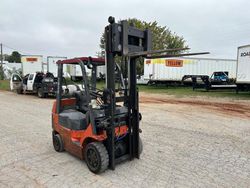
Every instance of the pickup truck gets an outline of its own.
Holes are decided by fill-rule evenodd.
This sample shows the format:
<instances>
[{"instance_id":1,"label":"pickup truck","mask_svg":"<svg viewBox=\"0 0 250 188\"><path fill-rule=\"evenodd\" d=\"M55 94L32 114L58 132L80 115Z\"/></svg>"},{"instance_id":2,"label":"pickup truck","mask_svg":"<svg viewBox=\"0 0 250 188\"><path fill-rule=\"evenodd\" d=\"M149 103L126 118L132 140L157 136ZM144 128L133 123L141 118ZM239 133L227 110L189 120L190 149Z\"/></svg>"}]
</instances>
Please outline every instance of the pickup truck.
<instances>
[{"instance_id":1,"label":"pickup truck","mask_svg":"<svg viewBox=\"0 0 250 188\"><path fill-rule=\"evenodd\" d=\"M16 91L18 94L27 93L36 93L39 98L45 98L49 95L54 95L56 94L57 86L57 80L53 75L53 74L48 72L48 73L45 74L41 72L35 72L37 73L32 73L28 74L23 77L16 73L12 74L10 81L10 88L12 91Z\"/></svg>"}]
</instances>

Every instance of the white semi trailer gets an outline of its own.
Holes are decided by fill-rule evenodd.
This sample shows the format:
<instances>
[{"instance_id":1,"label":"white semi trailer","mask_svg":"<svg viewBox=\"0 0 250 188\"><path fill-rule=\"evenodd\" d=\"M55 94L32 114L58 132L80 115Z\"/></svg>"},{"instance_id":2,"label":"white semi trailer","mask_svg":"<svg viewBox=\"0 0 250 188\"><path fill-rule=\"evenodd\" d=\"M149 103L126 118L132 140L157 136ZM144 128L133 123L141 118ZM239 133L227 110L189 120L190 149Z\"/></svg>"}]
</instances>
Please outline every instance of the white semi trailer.
<instances>
[{"instance_id":1,"label":"white semi trailer","mask_svg":"<svg viewBox=\"0 0 250 188\"><path fill-rule=\"evenodd\" d=\"M246 46L242 46L238 47L237 64L237 74L236 81L237 89L240 90L250 90L250 45L244 45Z\"/></svg>"},{"instance_id":2,"label":"white semi trailer","mask_svg":"<svg viewBox=\"0 0 250 188\"><path fill-rule=\"evenodd\" d=\"M181 57L179 58L170 58L150 59L145 59L144 64L144 80L153 83L161 82L165 83L178 82L182 81L183 76L188 75L206 75L210 76L215 72L227 72L230 79L236 79L236 69L237 61L232 59L221 59L203 58L199 58Z\"/></svg>"}]
</instances>

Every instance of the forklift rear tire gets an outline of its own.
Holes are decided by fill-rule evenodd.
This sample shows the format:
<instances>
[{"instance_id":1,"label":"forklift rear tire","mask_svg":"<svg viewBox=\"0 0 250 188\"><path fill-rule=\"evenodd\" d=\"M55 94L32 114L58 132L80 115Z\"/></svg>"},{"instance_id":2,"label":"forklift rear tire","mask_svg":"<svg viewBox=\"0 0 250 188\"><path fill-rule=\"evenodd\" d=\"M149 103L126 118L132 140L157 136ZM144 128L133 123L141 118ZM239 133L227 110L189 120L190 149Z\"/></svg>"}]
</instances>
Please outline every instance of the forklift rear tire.
<instances>
[{"instance_id":1,"label":"forklift rear tire","mask_svg":"<svg viewBox=\"0 0 250 188\"><path fill-rule=\"evenodd\" d=\"M86 146L84 155L86 163L90 171L96 174L100 173L104 171L108 168L109 162L109 158L107 150L103 143L99 142L91 142Z\"/></svg>"},{"instance_id":2,"label":"forklift rear tire","mask_svg":"<svg viewBox=\"0 0 250 188\"><path fill-rule=\"evenodd\" d=\"M64 151L63 141L62 140L60 135L55 133L52 133L53 140L53 144L55 151L60 152Z\"/></svg>"},{"instance_id":3,"label":"forklift rear tire","mask_svg":"<svg viewBox=\"0 0 250 188\"><path fill-rule=\"evenodd\" d=\"M139 136L139 154L141 154L143 150L143 144L141 138Z\"/></svg>"},{"instance_id":4,"label":"forklift rear tire","mask_svg":"<svg viewBox=\"0 0 250 188\"><path fill-rule=\"evenodd\" d=\"M44 98L45 96L44 92L43 92L42 88L38 88L37 94L39 98Z\"/></svg>"}]
</instances>

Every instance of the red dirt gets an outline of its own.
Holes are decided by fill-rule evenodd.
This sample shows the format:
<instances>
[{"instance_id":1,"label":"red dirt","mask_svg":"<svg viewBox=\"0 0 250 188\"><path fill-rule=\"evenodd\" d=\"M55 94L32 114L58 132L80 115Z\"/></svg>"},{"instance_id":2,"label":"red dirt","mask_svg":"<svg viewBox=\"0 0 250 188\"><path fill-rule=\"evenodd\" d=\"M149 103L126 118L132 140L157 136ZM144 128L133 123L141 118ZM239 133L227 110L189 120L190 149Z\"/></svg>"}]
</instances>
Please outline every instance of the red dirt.
<instances>
[{"instance_id":1,"label":"red dirt","mask_svg":"<svg viewBox=\"0 0 250 188\"><path fill-rule=\"evenodd\" d=\"M140 103L144 103L163 104L179 104L190 105L200 107L217 111L217 112L231 116L239 116L245 118L250 118L250 105L248 102L245 104L240 103L236 101L237 102L219 102L208 99L206 99L210 101L206 101L198 99L177 99L173 97L174 98L164 98L156 96L140 96Z\"/></svg>"}]
</instances>

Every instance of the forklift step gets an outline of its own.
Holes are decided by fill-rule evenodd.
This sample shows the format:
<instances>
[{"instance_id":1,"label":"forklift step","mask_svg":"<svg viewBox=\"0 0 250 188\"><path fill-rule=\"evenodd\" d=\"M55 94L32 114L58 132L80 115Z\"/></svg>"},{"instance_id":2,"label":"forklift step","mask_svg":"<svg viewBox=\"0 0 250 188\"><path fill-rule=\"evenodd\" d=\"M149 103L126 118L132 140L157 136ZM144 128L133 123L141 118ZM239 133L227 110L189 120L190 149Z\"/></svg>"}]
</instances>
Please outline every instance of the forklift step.
<instances>
[{"instance_id":1,"label":"forklift step","mask_svg":"<svg viewBox=\"0 0 250 188\"><path fill-rule=\"evenodd\" d=\"M80 146L80 142L78 141L75 141L71 142L78 146Z\"/></svg>"},{"instance_id":2,"label":"forklift step","mask_svg":"<svg viewBox=\"0 0 250 188\"><path fill-rule=\"evenodd\" d=\"M130 159L130 155L129 154L125 154L127 155L124 155L120 157L115 159L115 164L118 164L122 162Z\"/></svg>"}]
</instances>

